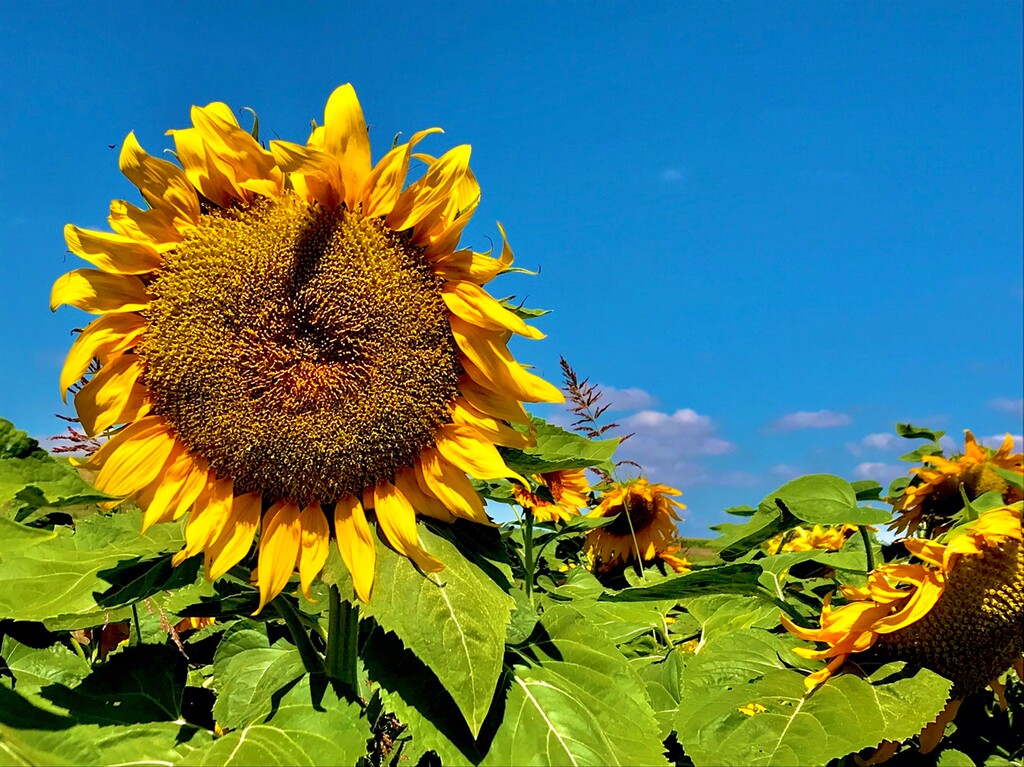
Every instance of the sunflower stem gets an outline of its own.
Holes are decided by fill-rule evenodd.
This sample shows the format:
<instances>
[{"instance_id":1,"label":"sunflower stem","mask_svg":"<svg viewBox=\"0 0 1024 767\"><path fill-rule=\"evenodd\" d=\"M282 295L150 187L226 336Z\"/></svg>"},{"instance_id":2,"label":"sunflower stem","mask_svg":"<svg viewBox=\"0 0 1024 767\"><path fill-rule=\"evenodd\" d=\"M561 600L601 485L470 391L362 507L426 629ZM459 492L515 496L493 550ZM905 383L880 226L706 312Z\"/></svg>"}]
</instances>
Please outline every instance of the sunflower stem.
<instances>
[{"instance_id":1,"label":"sunflower stem","mask_svg":"<svg viewBox=\"0 0 1024 767\"><path fill-rule=\"evenodd\" d=\"M872 572L875 568L874 554L872 548L867 528L866 526L862 525L858 527L858 528L865 546L867 569L868 573Z\"/></svg>"},{"instance_id":2,"label":"sunflower stem","mask_svg":"<svg viewBox=\"0 0 1024 767\"><path fill-rule=\"evenodd\" d=\"M357 605L342 600L337 585L331 585L329 589L329 602L328 633L325 663L325 671L329 679L336 680L348 686L353 693L357 693L358 609Z\"/></svg>"},{"instance_id":3,"label":"sunflower stem","mask_svg":"<svg viewBox=\"0 0 1024 767\"><path fill-rule=\"evenodd\" d=\"M523 528L524 538L524 548L525 568L524 579L525 591L532 605L533 599L534 561L533 544L533 516L532 511L528 509L524 509L524 524Z\"/></svg>"},{"instance_id":4,"label":"sunflower stem","mask_svg":"<svg viewBox=\"0 0 1024 767\"><path fill-rule=\"evenodd\" d=\"M287 626L306 671L311 674L318 673L324 673L324 665L322 659L315 649L296 609L283 596L275 599L272 604Z\"/></svg>"},{"instance_id":5,"label":"sunflower stem","mask_svg":"<svg viewBox=\"0 0 1024 767\"><path fill-rule=\"evenodd\" d=\"M134 627L134 635L130 637L129 645L133 646L141 643L141 633L139 617L137 607L137 603L132 603L131 607Z\"/></svg>"}]
</instances>

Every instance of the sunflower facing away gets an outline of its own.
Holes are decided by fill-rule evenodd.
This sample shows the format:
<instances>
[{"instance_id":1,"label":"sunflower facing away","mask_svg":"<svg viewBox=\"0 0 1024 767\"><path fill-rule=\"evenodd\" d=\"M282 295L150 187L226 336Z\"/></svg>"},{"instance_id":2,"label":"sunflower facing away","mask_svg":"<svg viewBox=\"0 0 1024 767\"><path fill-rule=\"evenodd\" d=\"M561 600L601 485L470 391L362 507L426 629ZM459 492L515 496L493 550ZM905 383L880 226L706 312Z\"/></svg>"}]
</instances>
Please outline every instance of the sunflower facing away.
<instances>
[{"instance_id":1,"label":"sunflower facing away","mask_svg":"<svg viewBox=\"0 0 1024 767\"><path fill-rule=\"evenodd\" d=\"M535 519L542 522L559 520L566 521L579 514L581 510L587 507L591 489L584 469L555 470L554 471L531 476L537 484L536 490L531 491L529 487L513 482L514 499L523 507L532 511ZM544 496L550 495L550 501Z\"/></svg>"},{"instance_id":2,"label":"sunflower facing away","mask_svg":"<svg viewBox=\"0 0 1024 767\"><path fill-rule=\"evenodd\" d=\"M1013 665L1019 666L1024 646L1024 549L1021 528L1021 503L986 511L975 522L953 529L946 543L925 539L905 539L904 546L919 562L886 564L870 572L865 588L841 587L847 603L833 610L827 599L818 629L802 629L783 616L783 625L799 638L827 644L823 650L799 648L795 651L805 657L830 661L825 669L806 677L808 689L826 681L852 653L863 652L875 646L885 657L913 662L931 669L953 681L952 698L959 699L979 690Z\"/></svg>"},{"instance_id":3,"label":"sunflower facing away","mask_svg":"<svg viewBox=\"0 0 1024 767\"><path fill-rule=\"evenodd\" d=\"M921 459L929 467L916 467L910 470L915 477L902 496L893 504L897 515L890 527L896 531L914 533L926 519L940 531L946 527L948 518L964 507L960 489L962 483L968 497L974 499L986 492L995 490L1000 493L1007 504L1023 500L1021 491L992 470L996 468L1024 474L1024 453L1013 453L1014 443L1012 436L1008 433L999 449L993 451L978 444L970 430L965 430L965 448L963 454L949 459L938 456L927 456Z\"/></svg>"},{"instance_id":4,"label":"sunflower facing away","mask_svg":"<svg viewBox=\"0 0 1024 767\"><path fill-rule=\"evenodd\" d=\"M218 578L245 557L259 531L257 575L261 609L283 589L297 567L304 593L324 565L332 532L360 599L370 600L377 551L367 511L391 546L427 573L444 567L419 542L415 515L490 523L469 478L522 478L505 466L494 445L524 447L530 439L508 424L529 424L521 402L562 401L558 389L520 367L505 346L512 332L533 339L544 337L481 288L513 262L506 242L498 259L459 247L460 236L479 202L480 189L468 165L471 148L460 145L438 158L412 152L434 128L417 133L373 163L363 113L351 85L343 85L327 101L323 122L303 145L274 140L266 151L222 102L191 109L192 127L170 131L180 166L146 154L130 133L120 155L120 169L139 189L149 208L114 200L109 219L114 234L65 227L69 249L96 267L64 274L53 286L51 308L66 304L99 316L74 341L61 375L62 392L79 382L95 357L101 366L74 396L79 417L90 436L125 424L87 461L99 489L118 498L134 498L145 511L144 526L188 515L184 545L174 563L203 552L208 578ZM422 177L405 185L411 158L426 166Z\"/></svg>"},{"instance_id":5,"label":"sunflower facing away","mask_svg":"<svg viewBox=\"0 0 1024 767\"><path fill-rule=\"evenodd\" d=\"M681 495L680 491L662 484L650 484L644 477L617 484L602 496L601 502L589 515L596 517L618 516L614 522L605 527L594 529L587 534L586 547L596 570L609 570L636 560L649 561L657 556L673 567L677 572L685 571L690 564L678 554L680 547L677 542L676 521L682 521L675 509L685 509L684 505L668 497Z\"/></svg>"}]
</instances>

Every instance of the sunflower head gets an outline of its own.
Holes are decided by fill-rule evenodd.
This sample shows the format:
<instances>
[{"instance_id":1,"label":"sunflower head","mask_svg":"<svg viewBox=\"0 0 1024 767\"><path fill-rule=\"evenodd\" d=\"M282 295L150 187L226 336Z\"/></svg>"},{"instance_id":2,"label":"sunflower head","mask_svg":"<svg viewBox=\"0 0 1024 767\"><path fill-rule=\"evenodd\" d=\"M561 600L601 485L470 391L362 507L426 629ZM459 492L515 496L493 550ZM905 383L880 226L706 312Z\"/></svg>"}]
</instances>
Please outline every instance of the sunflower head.
<instances>
[{"instance_id":1,"label":"sunflower head","mask_svg":"<svg viewBox=\"0 0 1024 767\"><path fill-rule=\"evenodd\" d=\"M964 507L961 486L969 499L973 500L986 492L995 491L1002 495L1004 503L1014 503L1024 499L1020 489L1007 481L992 469L998 469L1024 474L1024 453L1013 453L1014 443L1012 436L1008 433L999 449L993 450L978 444L970 430L965 430L965 452L948 459L941 456L926 456L921 460L927 466L910 469L913 479L900 498L893 503L897 515L891 525L892 530L914 534L923 523L938 533L950 527L952 517Z\"/></svg>"},{"instance_id":2,"label":"sunflower head","mask_svg":"<svg viewBox=\"0 0 1024 767\"><path fill-rule=\"evenodd\" d=\"M850 654L875 648L889 658L908 661L931 669L954 682L953 698L961 698L982 688L1020 658L1024 647L1024 548L1021 529L1021 503L986 511L975 522L953 529L944 543L927 539L907 539L904 546L918 561L884 565L871 572L864 588L842 587L847 604L833 609L827 600L822 612L819 629L802 629L783 617L784 626L804 640L826 643L822 650L797 650L804 657L830 660L827 668L807 678L809 688L827 679Z\"/></svg>"},{"instance_id":3,"label":"sunflower head","mask_svg":"<svg viewBox=\"0 0 1024 767\"><path fill-rule=\"evenodd\" d=\"M513 490L516 501L523 507L530 510L537 521L567 521L587 507L591 489L584 469L567 469L532 475L535 485L533 491L526 485L514 483Z\"/></svg>"},{"instance_id":4,"label":"sunflower head","mask_svg":"<svg viewBox=\"0 0 1024 767\"><path fill-rule=\"evenodd\" d=\"M100 489L115 497L135 499L145 510L144 525L187 516L186 543L175 562L203 552L209 578L218 577L246 557L258 532L260 608L282 590L296 569L305 593L323 565L333 535L361 600L369 600L375 569L375 523L388 543L428 573L443 566L419 545L415 515L490 522L468 477L523 479L505 465L495 446L525 447L531 438L510 424L529 424L522 401L561 401L559 390L520 367L507 350L508 336L543 337L481 287L513 263L507 242L498 259L458 246L481 195L464 145L437 157L412 152L434 129L418 132L373 162L365 120L352 86L344 85L329 97L323 119L304 145L274 140L267 149L241 127L222 102L191 109L191 127L171 131L179 165L146 154L131 133L122 146L120 169L139 188L145 206L114 200L109 211L112 233L65 228L69 249L97 268L76 269L55 283L50 305L69 304L98 316L75 340L61 375L62 392L84 379L73 403L88 434L110 436L86 464ZM413 156L426 167L421 177L407 183Z\"/></svg>"},{"instance_id":5,"label":"sunflower head","mask_svg":"<svg viewBox=\"0 0 1024 767\"><path fill-rule=\"evenodd\" d=\"M762 546L772 556L779 553L798 552L815 550L832 551L837 551L842 548L848 538L858 530L857 526L846 524L835 526L824 526L816 524L811 529L800 526L779 534L766 541Z\"/></svg>"},{"instance_id":6,"label":"sunflower head","mask_svg":"<svg viewBox=\"0 0 1024 767\"><path fill-rule=\"evenodd\" d=\"M616 484L602 495L600 503L589 515L596 517L615 517L614 521L607 526L590 531L587 536L587 548L596 570L610 570L633 561L651 561L654 557L664 555L673 556L679 549L676 523L681 520L676 510L686 507L669 497L682 495L680 491L662 484L651 484L644 477Z\"/></svg>"}]
</instances>

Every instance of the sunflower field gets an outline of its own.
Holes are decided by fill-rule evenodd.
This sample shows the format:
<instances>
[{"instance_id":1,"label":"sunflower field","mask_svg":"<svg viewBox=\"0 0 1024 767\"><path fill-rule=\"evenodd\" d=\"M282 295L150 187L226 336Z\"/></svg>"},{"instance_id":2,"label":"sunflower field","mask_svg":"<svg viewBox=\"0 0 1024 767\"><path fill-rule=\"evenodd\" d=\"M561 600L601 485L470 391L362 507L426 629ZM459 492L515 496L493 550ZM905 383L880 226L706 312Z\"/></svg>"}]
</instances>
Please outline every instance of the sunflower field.
<instances>
[{"instance_id":1,"label":"sunflower field","mask_svg":"<svg viewBox=\"0 0 1024 767\"><path fill-rule=\"evenodd\" d=\"M372 154L356 91L348 84L335 90L305 143L262 139L220 101L192 109L190 127L170 131L174 161L146 152L131 133L121 147L119 165L142 199L110 203L109 232L66 226L68 250L88 263L56 280L50 304L91 314L72 343L58 385L78 416L51 450L0 419L0 765L695 765L1019 765L1024 757L1024 458L1010 436L995 450L966 433L962 449L944 450L941 431L898 423L909 473L889 486L824 474L806 475L735 508L709 539L681 538L682 494L616 454L621 440L600 392L563 360L563 381L547 382L511 356L510 337L540 340L544 312L492 294L489 284L518 269L503 229L497 254L472 252L459 241L481 198L467 145L429 156L418 146L436 127ZM530 414L525 404L565 402L574 420L566 429Z\"/></svg>"}]
</instances>

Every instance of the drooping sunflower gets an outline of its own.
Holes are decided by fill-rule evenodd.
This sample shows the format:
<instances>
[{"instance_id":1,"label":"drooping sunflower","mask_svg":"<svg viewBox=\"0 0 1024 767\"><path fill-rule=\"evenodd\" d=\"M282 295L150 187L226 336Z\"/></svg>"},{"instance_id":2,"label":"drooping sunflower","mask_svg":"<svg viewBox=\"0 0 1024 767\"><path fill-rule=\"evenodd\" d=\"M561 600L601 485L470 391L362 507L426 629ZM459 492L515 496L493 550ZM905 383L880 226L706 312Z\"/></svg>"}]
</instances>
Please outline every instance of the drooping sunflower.
<instances>
[{"instance_id":1,"label":"drooping sunflower","mask_svg":"<svg viewBox=\"0 0 1024 767\"><path fill-rule=\"evenodd\" d=\"M518 483L513 483L513 491L516 501L523 507L531 510L536 520L541 521L569 520L588 505L591 489L584 469L567 469L538 474L531 476L538 486L535 492L528 487ZM550 500L543 496L544 492L550 496Z\"/></svg>"},{"instance_id":2,"label":"drooping sunflower","mask_svg":"<svg viewBox=\"0 0 1024 767\"><path fill-rule=\"evenodd\" d=\"M1006 503L1014 503L1024 498L1020 490L992 470L996 468L1024 474L1024 453L1013 453L1014 441L1009 433L998 450L991 450L978 444L970 430L965 430L965 448L963 454L949 459L939 456L925 456L921 461L929 466L910 469L915 478L893 505L897 515L889 527L897 532L913 534L927 518L939 533L948 526L948 519L964 506L960 490L962 484L969 498L973 499L989 491L999 491Z\"/></svg>"},{"instance_id":3,"label":"drooping sunflower","mask_svg":"<svg viewBox=\"0 0 1024 767\"><path fill-rule=\"evenodd\" d=\"M846 524L835 526L824 526L815 524L811 529L798 526L787 532L778 534L765 542L763 546L768 553L772 555L779 553L808 551L812 550L837 551L843 547L847 539L858 530L857 526Z\"/></svg>"},{"instance_id":4,"label":"drooping sunflower","mask_svg":"<svg viewBox=\"0 0 1024 767\"><path fill-rule=\"evenodd\" d=\"M687 568L689 563L680 557L676 522L682 520L675 509L685 509L684 505L667 496L681 496L681 491L662 484L651 484L644 477L619 483L603 494L599 505L588 514L594 517L616 517L615 521L604 527L591 530L587 535L586 547L596 570L609 570L633 561L650 561L656 557L661 558L674 567Z\"/></svg>"},{"instance_id":5,"label":"drooping sunflower","mask_svg":"<svg viewBox=\"0 0 1024 767\"><path fill-rule=\"evenodd\" d=\"M304 592L323 566L332 532L360 599L370 600L377 552L367 510L390 545L427 573L443 567L419 542L415 515L490 523L469 478L515 478L494 445L525 446L530 439L509 424L529 424L522 401L562 401L559 390L518 365L505 346L512 332L533 339L543 336L481 287L513 263L507 241L498 259L459 247L460 236L479 202L480 190L469 164L470 146L458 146L437 158L412 152L434 128L417 133L373 163L364 116L352 86L343 85L327 101L324 120L304 145L274 140L266 151L222 102L191 109L192 127L171 131L179 165L148 155L130 133L120 154L120 169L139 189L148 208L114 200L109 219L113 233L65 228L69 249L96 267L64 274L54 285L50 306L70 305L99 316L76 338L61 374L62 392L81 379L95 357L102 365L74 396L78 415L90 435L121 427L88 461L98 488L115 497L135 499L145 511L144 526L188 515L185 546L174 561L204 553L208 578L220 577L248 553L259 530L257 575L261 609L283 589L297 567ZM422 177L405 184L413 157L425 165Z\"/></svg>"},{"instance_id":6,"label":"drooping sunflower","mask_svg":"<svg viewBox=\"0 0 1024 767\"><path fill-rule=\"evenodd\" d=\"M926 539L905 539L904 546L919 562L886 564L870 572L865 588L841 587L847 603L833 610L827 598L818 629L802 629L782 615L783 625L798 638L827 644L824 649L797 648L796 652L805 657L830 661L824 669L806 677L809 690L828 679L850 655L874 647L886 657L911 662L931 669L953 681L952 698L959 699L976 692L1020 660L1024 646L1024 547L1021 529L1021 503L986 511L975 522L953 529L947 543Z\"/></svg>"}]
</instances>

